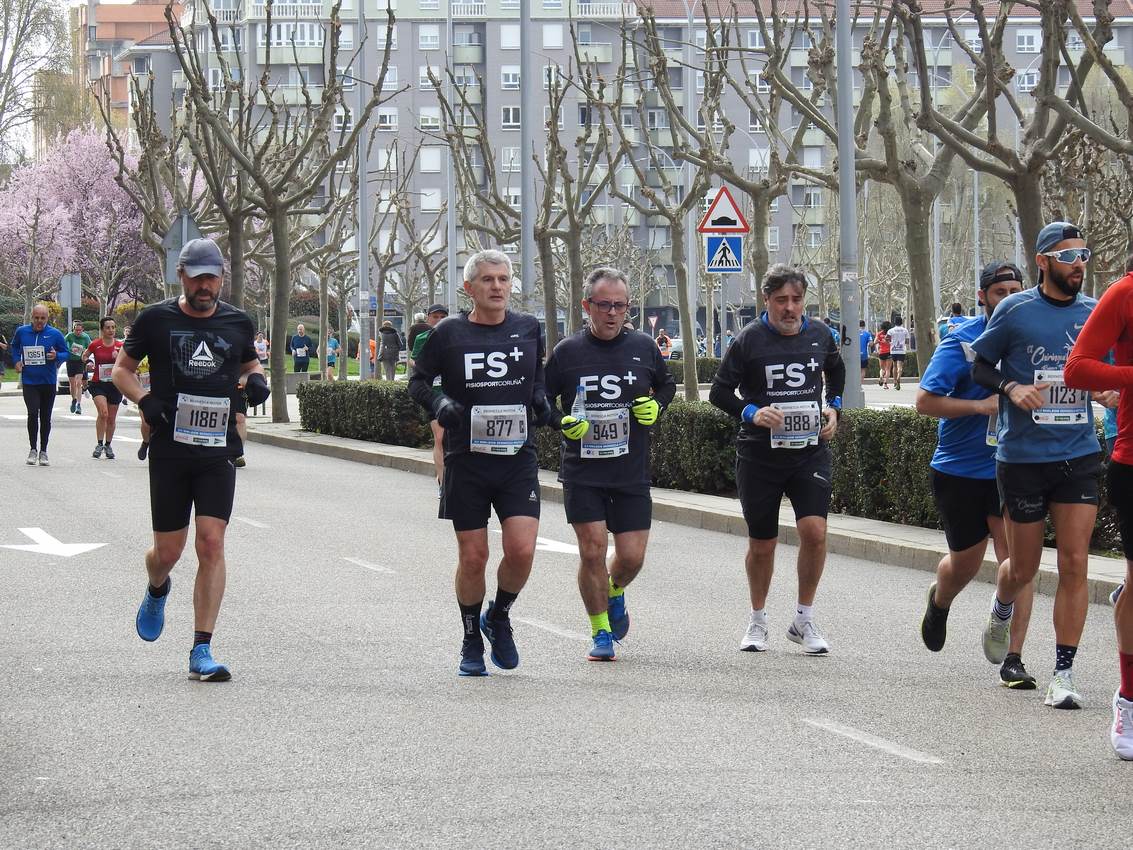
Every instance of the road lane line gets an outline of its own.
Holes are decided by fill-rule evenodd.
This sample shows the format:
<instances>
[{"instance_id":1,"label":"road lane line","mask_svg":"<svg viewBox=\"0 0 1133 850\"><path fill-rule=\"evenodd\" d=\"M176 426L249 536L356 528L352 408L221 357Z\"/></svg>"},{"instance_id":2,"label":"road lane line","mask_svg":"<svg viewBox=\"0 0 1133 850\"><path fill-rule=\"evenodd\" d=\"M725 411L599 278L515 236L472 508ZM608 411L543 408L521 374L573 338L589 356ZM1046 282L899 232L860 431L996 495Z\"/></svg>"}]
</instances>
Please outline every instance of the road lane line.
<instances>
[{"instance_id":1,"label":"road lane line","mask_svg":"<svg viewBox=\"0 0 1133 850\"><path fill-rule=\"evenodd\" d=\"M829 720L804 718L803 722L809 725L847 738L894 755L914 761L927 764L944 764L943 760L939 758L923 752L912 749L864 731Z\"/></svg>"},{"instance_id":2,"label":"road lane line","mask_svg":"<svg viewBox=\"0 0 1133 850\"><path fill-rule=\"evenodd\" d=\"M536 551L548 552L562 554L579 555L578 545L562 542L540 536L536 538ZM502 530L494 528L490 531L497 534L502 534Z\"/></svg>"},{"instance_id":3,"label":"road lane line","mask_svg":"<svg viewBox=\"0 0 1133 850\"><path fill-rule=\"evenodd\" d=\"M271 527L266 524L247 518L240 516L234 516L233 519L253 527L261 529L268 529Z\"/></svg>"},{"instance_id":4,"label":"road lane line","mask_svg":"<svg viewBox=\"0 0 1133 850\"><path fill-rule=\"evenodd\" d=\"M123 476L119 474L103 470L99 470L99 474L112 479L122 479Z\"/></svg>"},{"instance_id":5,"label":"road lane line","mask_svg":"<svg viewBox=\"0 0 1133 850\"><path fill-rule=\"evenodd\" d=\"M589 641L590 637L584 634L567 630L542 620L528 618L514 617L515 621L540 629L559 636L574 640Z\"/></svg>"},{"instance_id":6,"label":"road lane line","mask_svg":"<svg viewBox=\"0 0 1133 850\"><path fill-rule=\"evenodd\" d=\"M355 565L375 572L387 574L396 575L395 571L389 568L379 565L374 564L352 557L343 557L344 560Z\"/></svg>"}]
</instances>

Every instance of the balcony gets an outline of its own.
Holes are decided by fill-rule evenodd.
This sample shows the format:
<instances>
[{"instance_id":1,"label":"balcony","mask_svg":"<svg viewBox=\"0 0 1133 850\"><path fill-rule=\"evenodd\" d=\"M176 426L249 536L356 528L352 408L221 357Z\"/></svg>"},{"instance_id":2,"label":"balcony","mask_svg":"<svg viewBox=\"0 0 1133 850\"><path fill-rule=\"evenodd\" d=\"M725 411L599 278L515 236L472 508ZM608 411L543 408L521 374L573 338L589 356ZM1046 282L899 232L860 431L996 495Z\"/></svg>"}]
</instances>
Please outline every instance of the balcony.
<instances>
[{"instance_id":1,"label":"balcony","mask_svg":"<svg viewBox=\"0 0 1133 850\"><path fill-rule=\"evenodd\" d=\"M826 224L826 209L822 206L812 206L812 207L797 205L792 208L793 211L792 220L795 224L822 225Z\"/></svg>"},{"instance_id":2,"label":"balcony","mask_svg":"<svg viewBox=\"0 0 1133 850\"><path fill-rule=\"evenodd\" d=\"M1114 45L1108 45L1102 50L1105 57L1117 67L1121 67L1125 65L1125 52L1124 48ZM1076 63L1080 61L1086 53L1084 46L1076 47L1068 47L1068 52L1072 61Z\"/></svg>"},{"instance_id":3,"label":"balcony","mask_svg":"<svg viewBox=\"0 0 1133 850\"><path fill-rule=\"evenodd\" d=\"M457 2L452 4L452 16L455 18L480 18L485 17L486 11L486 2Z\"/></svg>"},{"instance_id":4,"label":"balcony","mask_svg":"<svg viewBox=\"0 0 1133 850\"><path fill-rule=\"evenodd\" d=\"M305 103L302 86L295 84L278 85L271 89L271 101L278 105L300 105ZM312 102L316 104L322 100L324 87L320 85L308 84L307 92ZM267 96L261 91L257 91L257 101L259 105L267 105Z\"/></svg>"},{"instance_id":5,"label":"balcony","mask_svg":"<svg viewBox=\"0 0 1133 850\"><path fill-rule=\"evenodd\" d=\"M632 3L588 2L583 1L577 5L576 16L583 19L609 19L620 20L624 18L632 21L637 19L638 13L636 6Z\"/></svg>"},{"instance_id":6,"label":"balcony","mask_svg":"<svg viewBox=\"0 0 1133 850\"><path fill-rule=\"evenodd\" d=\"M485 54L483 45L475 45L468 44L464 45L456 45L453 49L453 62L460 65L475 64L483 64Z\"/></svg>"},{"instance_id":7,"label":"balcony","mask_svg":"<svg viewBox=\"0 0 1133 850\"><path fill-rule=\"evenodd\" d=\"M673 147L674 143L672 132L670 128L649 129L649 134L650 138L654 144L663 147Z\"/></svg>"},{"instance_id":8,"label":"balcony","mask_svg":"<svg viewBox=\"0 0 1133 850\"><path fill-rule=\"evenodd\" d=\"M579 43L578 50L583 62L598 63L603 64L613 62L613 45L610 43Z\"/></svg>"},{"instance_id":9,"label":"balcony","mask_svg":"<svg viewBox=\"0 0 1133 850\"><path fill-rule=\"evenodd\" d=\"M659 108L666 108L666 103L658 90L654 89L647 92L645 101L646 107ZM670 92L674 105L679 108L683 108L685 104L684 90L679 88L676 89L670 88Z\"/></svg>"},{"instance_id":10,"label":"balcony","mask_svg":"<svg viewBox=\"0 0 1133 850\"><path fill-rule=\"evenodd\" d=\"M464 98L468 104L477 106L483 104L482 90L480 86L476 85L470 85L463 89ZM454 93L453 99L455 108L459 111L462 102L460 93Z\"/></svg>"},{"instance_id":11,"label":"balcony","mask_svg":"<svg viewBox=\"0 0 1133 850\"><path fill-rule=\"evenodd\" d=\"M323 17L323 3L277 3L272 5L271 11L273 20L319 18ZM265 18L267 14L267 4L261 3L253 3L250 8L249 18Z\"/></svg>"},{"instance_id":12,"label":"balcony","mask_svg":"<svg viewBox=\"0 0 1133 850\"><path fill-rule=\"evenodd\" d=\"M608 173L608 169L600 166L596 166L589 175L587 183L591 186L597 185L603 181L604 181Z\"/></svg>"},{"instance_id":13,"label":"balcony","mask_svg":"<svg viewBox=\"0 0 1133 850\"><path fill-rule=\"evenodd\" d=\"M829 138L822 130L812 127L804 131L803 140L803 145L809 147L823 147L829 143Z\"/></svg>"},{"instance_id":14,"label":"balcony","mask_svg":"<svg viewBox=\"0 0 1133 850\"><path fill-rule=\"evenodd\" d=\"M291 45L271 47L271 63L281 63L292 64L296 62L301 65L322 65L324 61L323 50L322 46L313 46L297 47L293 49ZM268 64L268 51L266 47L259 47L256 54L258 63L262 66Z\"/></svg>"}]
</instances>

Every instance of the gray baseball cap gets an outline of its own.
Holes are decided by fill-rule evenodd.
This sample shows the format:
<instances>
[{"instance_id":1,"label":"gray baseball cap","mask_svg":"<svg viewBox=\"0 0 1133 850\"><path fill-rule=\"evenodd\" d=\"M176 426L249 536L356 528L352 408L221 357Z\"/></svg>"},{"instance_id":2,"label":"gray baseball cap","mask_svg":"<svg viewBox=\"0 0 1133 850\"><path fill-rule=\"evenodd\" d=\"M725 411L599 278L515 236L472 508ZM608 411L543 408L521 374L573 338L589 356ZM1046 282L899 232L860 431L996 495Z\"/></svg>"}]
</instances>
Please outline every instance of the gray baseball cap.
<instances>
[{"instance_id":1,"label":"gray baseball cap","mask_svg":"<svg viewBox=\"0 0 1133 850\"><path fill-rule=\"evenodd\" d=\"M448 309L445 305L437 303L429 307L427 313L429 314L438 313L442 313L447 316L449 313Z\"/></svg>"},{"instance_id":2,"label":"gray baseball cap","mask_svg":"<svg viewBox=\"0 0 1133 850\"><path fill-rule=\"evenodd\" d=\"M179 256L178 267L183 269L188 277L196 277L202 275L214 275L223 278L224 268L224 261L220 250L214 241L204 238L190 240L183 247Z\"/></svg>"}]
</instances>

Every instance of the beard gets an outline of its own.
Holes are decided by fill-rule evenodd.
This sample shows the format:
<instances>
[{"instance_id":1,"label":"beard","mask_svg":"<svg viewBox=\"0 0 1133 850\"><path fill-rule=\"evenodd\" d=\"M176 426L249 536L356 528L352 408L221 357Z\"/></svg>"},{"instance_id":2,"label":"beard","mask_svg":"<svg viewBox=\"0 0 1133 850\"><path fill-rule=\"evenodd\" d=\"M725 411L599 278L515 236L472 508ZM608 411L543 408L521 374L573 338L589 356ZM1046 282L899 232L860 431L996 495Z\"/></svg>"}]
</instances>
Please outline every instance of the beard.
<instances>
[{"instance_id":1,"label":"beard","mask_svg":"<svg viewBox=\"0 0 1133 850\"><path fill-rule=\"evenodd\" d=\"M1049 268L1046 273L1049 275L1051 281L1058 290L1069 298L1075 297L1081 290L1084 280L1084 273L1078 270L1071 271L1070 274L1064 274L1053 268ZM1077 276L1076 282L1071 280L1071 276Z\"/></svg>"}]
</instances>

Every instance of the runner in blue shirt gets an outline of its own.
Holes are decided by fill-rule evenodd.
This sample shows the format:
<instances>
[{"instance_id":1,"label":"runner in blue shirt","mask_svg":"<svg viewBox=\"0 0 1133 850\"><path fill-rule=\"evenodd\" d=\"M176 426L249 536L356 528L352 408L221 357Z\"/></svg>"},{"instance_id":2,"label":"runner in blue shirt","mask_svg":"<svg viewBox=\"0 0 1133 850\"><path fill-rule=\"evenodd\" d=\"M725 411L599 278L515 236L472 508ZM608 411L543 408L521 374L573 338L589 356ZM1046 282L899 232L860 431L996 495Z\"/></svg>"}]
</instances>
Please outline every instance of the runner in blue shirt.
<instances>
[{"instance_id":1,"label":"runner in blue shirt","mask_svg":"<svg viewBox=\"0 0 1133 850\"><path fill-rule=\"evenodd\" d=\"M927 606L921 625L921 637L928 649L937 653L944 647L950 604L980 571L990 534L997 562L1006 570L1008 551L1002 516L1002 508L995 479L994 438L989 432L989 419L997 416L998 398L971 379L972 342L980 336L997 304L1023 288L1023 274L1018 267L1002 261L986 265L980 275L980 300L985 314L954 326L938 346L921 380L915 404L919 413L939 417L938 443L931 464L933 493L950 552L938 564L935 581L929 586ZM1033 598L1033 583L1026 586L1018 599L1010 648L1000 670L1000 679L1007 687L1031 691L1036 687L1035 679L1026 672L1021 655Z\"/></svg>"},{"instance_id":2,"label":"runner in blue shirt","mask_svg":"<svg viewBox=\"0 0 1133 850\"><path fill-rule=\"evenodd\" d=\"M859 333L860 363L863 381L868 367L869 352L869 348L873 340L873 336L866 328L866 322L863 320L859 320Z\"/></svg>"},{"instance_id":3,"label":"runner in blue shirt","mask_svg":"<svg viewBox=\"0 0 1133 850\"><path fill-rule=\"evenodd\" d=\"M49 466L47 447L51 429L52 409L57 392L58 366L69 356L69 347L60 331L48 324L49 314L46 306L39 304L32 308L31 323L17 328L11 341L11 354L16 370L19 374L23 397L27 411L27 426L30 448L26 461L27 465Z\"/></svg>"},{"instance_id":4,"label":"runner in blue shirt","mask_svg":"<svg viewBox=\"0 0 1133 850\"><path fill-rule=\"evenodd\" d=\"M1039 286L1008 297L998 306L982 335L971 344L976 356L971 374L976 382L1000 395L996 453L998 486L1005 509L1010 568L999 573L993 609L983 635L984 654L992 663L1001 664L1007 654L1015 600L1037 573L1043 546L1046 516L1051 515L1057 540L1059 578L1054 611L1056 642L1055 668L1044 702L1052 708L1081 708L1083 701L1073 682L1072 665L1083 629L1088 605L1087 568L1089 545L1097 514L1101 454L1088 393L1067 387L1062 376L1067 357L1097 301L1080 293L1091 252L1079 228L1067 222L1054 222L1041 229L1036 244Z\"/></svg>"}]
</instances>

